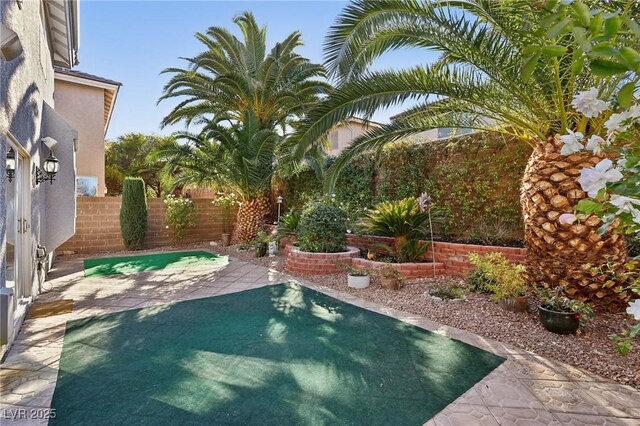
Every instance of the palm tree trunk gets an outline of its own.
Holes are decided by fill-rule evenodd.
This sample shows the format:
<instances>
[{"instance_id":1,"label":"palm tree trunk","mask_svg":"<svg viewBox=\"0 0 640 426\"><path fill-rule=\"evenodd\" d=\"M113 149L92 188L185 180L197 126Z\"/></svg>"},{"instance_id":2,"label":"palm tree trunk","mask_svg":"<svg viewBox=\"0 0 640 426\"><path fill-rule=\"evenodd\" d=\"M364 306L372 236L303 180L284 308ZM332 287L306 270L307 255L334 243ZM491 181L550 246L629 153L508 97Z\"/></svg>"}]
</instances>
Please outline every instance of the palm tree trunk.
<instances>
[{"instance_id":1,"label":"palm tree trunk","mask_svg":"<svg viewBox=\"0 0 640 426\"><path fill-rule=\"evenodd\" d=\"M252 240L263 226L265 217L269 215L271 211L270 204L270 200L268 196L264 195L259 197L242 202L238 210L237 216L236 237L241 242L246 243Z\"/></svg>"},{"instance_id":2,"label":"palm tree trunk","mask_svg":"<svg viewBox=\"0 0 640 426\"><path fill-rule=\"evenodd\" d=\"M527 274L530 284L549 287L563 286L570 297L584 301L591 301L596 308L618 311L625 306L625 299L619 295L620 285L612 285L611 274L594 271L593 267L615 264L619 265L626 260L625 242L623 236L613 232L613 226L602 235L597 232L602 223L598 216L590 215L572 224L561 224L558 220L562 213L574 213L575 206L579 201L588 197L578 182L581 168L595 166L603 157L586 151L567 156L560 155L561 141L555 136L538 145L530 158L523 177L521 192L521 203L525 228L525 240L527 247Z\"/></svg>"}]
</instances>

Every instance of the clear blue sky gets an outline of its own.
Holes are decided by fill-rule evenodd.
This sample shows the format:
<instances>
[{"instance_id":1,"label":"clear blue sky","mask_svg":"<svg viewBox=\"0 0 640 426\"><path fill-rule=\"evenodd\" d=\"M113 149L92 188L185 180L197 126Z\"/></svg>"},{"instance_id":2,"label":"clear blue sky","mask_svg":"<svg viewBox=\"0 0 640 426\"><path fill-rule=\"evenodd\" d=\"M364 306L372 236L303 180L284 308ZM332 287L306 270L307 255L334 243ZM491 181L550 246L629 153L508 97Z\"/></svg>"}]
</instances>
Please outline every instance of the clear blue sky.
<instances>
[{"instance_id":1,"label":"clear blue sky","mask_svg":"<svg viewBox=\"0 0 640 426\"><path fill-rule=\"evenodd\" d=\"M323 62L322 44L328 29L347 2L339 1L113 1L81 0L79 65L76 69L118 81L122 83L107 137L111 139L128 132L169 134L183 126L160 129L160 121L177 101L167 100L155 106L169 75L159 75L164 68L185 65L179 58L192 56L202 51L203 47L194 37L195 32L205 32L209 26L223 26L239 36L237 29L230 19L244 11L252 11L260 25L267 25L267 41L269 47L297 29L301 32L305 44L299 52L314 62ZM433 56L421 51L401 51L387 55L376 62L375 68L405 67L432 60ZM384 122L392 115L401 111L401 106L376 114L372 119Z\"/></svg>"}]
</instances>

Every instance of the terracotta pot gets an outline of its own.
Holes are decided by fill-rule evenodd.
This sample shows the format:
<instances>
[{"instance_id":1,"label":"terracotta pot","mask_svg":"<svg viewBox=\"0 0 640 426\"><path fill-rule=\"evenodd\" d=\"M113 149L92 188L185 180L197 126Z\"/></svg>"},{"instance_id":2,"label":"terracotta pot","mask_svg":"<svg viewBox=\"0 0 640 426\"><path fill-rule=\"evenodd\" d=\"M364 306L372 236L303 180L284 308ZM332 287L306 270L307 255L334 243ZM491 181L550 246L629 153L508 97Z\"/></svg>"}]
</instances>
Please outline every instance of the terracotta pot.
<instances>
[{"instance_id":1,"label":"terracotta pot","mask_svg":"<svg viewBox=\"0 0 640 426\"><path fill-rule=\"evenodd\" d=\"M399 290L400 286L400 282L398 279L394 278L381 278L381 282L383 287L388 289L395 290Z\"/></svg>"},{"instance_id":2,"label":"terracotta pot","mask_svg":"<svg viewBox=\"0 0 640 426\"><path fill-rule=\"evenodd\" d=\"M505 299L498 302L499 306L508 311L515 312L527 312L528 308L528 296L518 296L511 298Z\"/></svg>"},{"instance_id":3,"label":"terracotta pot","mask_svg":"<svg viewBox=\"0 0 640 426\"><path fill-rule=\"evenodd\" d=\"M223 247L225 246L229 246L231 241L231 234L223 233L221 236L221 242Z\"/></svg>"}]
</instances>

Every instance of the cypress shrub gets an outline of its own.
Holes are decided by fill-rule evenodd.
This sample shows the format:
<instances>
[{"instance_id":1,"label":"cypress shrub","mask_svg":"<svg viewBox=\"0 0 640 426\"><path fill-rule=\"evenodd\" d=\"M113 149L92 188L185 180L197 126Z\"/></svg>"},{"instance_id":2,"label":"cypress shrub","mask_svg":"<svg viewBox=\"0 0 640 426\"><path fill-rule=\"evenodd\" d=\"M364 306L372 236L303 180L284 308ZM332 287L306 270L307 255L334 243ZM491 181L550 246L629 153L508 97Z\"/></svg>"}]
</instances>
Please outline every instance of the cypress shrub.
<instances>
[{"instance_id":1,"label":"cypress shrub","mask_svg":"<svg viewBox=\"0 0 640 426\"><path fill-rule=\"evenodd\" d=\"M144 181L140 178L126 177L123 183L122 198L120 213L120 224L123 241L127 249L132 250L138 250L143 248L144 241L147 223L147 206Z\"/></svg>"}]
</instances>

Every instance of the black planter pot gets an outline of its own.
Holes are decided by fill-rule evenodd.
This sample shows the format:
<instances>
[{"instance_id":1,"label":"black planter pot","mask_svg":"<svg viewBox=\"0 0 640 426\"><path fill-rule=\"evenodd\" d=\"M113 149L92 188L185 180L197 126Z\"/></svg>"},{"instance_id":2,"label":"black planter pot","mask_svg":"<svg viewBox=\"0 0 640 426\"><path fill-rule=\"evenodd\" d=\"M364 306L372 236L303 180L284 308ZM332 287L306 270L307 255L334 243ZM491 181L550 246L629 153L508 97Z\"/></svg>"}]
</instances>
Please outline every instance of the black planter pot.
<instances>
[{"instance_id":1,"label":"black planter pot","mask_svg":"<svg viewBox=\"0 0 640 426\"><path fill-rule=\"evenodd\" d=\"M559 312L551 310L540 305L539 310L539 317L542 324L546 330L562 335L575 334L578 328L580 323L578 314L574 313Z\"/></svg>"},{"instance_id":2,"label":"black planter pot","mask_svg":"<svg viewBox=\"0 0 640 426\"><path fill-rule=\"evenodd\" d=\"M267 254L268 248L268 244L266 243L260 243L256 246L256 250L255 253L256 257L263 257Z\"/></svg>"}]
</instances>

